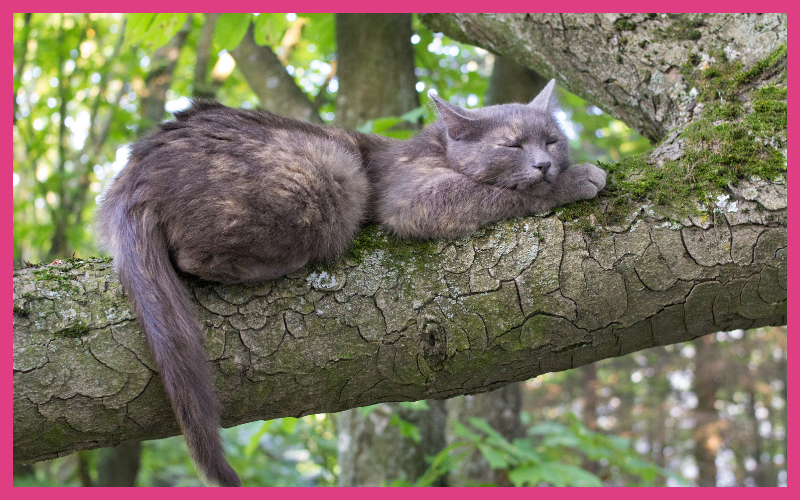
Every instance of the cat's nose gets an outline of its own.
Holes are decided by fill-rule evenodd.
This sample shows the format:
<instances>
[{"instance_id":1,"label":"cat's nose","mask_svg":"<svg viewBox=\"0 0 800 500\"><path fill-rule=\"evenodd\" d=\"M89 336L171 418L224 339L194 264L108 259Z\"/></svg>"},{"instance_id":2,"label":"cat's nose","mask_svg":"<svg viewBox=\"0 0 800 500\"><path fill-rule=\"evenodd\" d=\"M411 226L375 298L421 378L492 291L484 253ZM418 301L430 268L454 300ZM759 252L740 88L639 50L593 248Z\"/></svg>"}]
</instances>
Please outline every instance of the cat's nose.
<instances>
[{"instance_id":1,"label":"cat's nose","mask_svg":"<svg viewBox=\"0 0 800 500\"><path fill-rule=\"evenodd\" d=\"M533 165L533 167L538 169L541 170L542 175L546 175L547 172L551 165L551 161L547 161L545 162L540 162Z\"/></svg>"}]
</instances>

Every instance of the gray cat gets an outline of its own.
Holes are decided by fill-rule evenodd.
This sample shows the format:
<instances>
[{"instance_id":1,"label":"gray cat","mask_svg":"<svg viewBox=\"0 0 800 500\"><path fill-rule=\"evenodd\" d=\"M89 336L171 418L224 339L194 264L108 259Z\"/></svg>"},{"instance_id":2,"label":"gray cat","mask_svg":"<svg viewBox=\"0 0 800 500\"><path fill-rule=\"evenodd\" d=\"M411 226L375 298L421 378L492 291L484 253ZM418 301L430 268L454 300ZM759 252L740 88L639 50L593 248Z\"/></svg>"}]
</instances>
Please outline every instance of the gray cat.
<instances>
[{"instance_id":1,"label":"gray cat","mask_svg":"<svg viewBox=\"0 0 800 500\"><path fill-rule=\"evenodd\" d=\"M189 294L175 269L212 281L227 283L249 283L278 278L304 266L308 261L331 261L347 249L364 221L376 221L398 237L447 238L468 234L487 222L546 211L555 206L593 197L605 186L605 172L589 163L569 167L567 140L552 115L556 104L552 81L530 104L499 105L468 111L432 96L441 118L407 142L283 118L268 112L232 109L213 102L197 102L133 146L128 163L105 193L98 212L98 227L104 247L114 256L114 266L133 304L168 395L200 474L208 483L235 487L242 483L225 459L218 432L220 410L201 342L203 330L193 313Z\"/></svg>"}]
</instances>

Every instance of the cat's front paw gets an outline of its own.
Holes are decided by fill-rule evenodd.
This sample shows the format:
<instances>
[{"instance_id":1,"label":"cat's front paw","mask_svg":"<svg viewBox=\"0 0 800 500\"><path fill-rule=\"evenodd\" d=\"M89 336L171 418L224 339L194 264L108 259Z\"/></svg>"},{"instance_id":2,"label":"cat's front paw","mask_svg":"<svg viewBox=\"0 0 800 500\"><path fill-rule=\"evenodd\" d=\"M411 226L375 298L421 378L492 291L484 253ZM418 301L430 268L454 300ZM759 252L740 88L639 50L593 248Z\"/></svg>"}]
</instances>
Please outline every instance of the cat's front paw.
<instances>
[{"instance_id":1,"label":"cat's front paw","mask_svg":"<svg viewBox=\"0 0 800 500\"><path fill-rule=\"evenodd\" d=\"M563 198L563 203L569 203L575 201L594 198L605 187L606 181L606 172L594 165L587 163L582 164L573 165L559 175L557 182Z\"/></svg>"}]
</instances>

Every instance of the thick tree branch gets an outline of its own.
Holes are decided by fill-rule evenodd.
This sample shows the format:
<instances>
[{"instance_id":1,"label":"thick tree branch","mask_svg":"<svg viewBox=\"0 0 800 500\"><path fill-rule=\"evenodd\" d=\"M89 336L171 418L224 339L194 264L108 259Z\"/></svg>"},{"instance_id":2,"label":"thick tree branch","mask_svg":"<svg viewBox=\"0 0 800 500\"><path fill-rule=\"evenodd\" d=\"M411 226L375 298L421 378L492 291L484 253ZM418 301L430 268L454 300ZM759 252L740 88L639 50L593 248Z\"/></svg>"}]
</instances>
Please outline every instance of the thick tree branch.
<instances>
[{"instance_id":1,"label":"thick tree branch","mask_svg":"<svg viewBox=\"0 0 800 500\"><path fill-rule=\"evenodd\" d=\"M609 166L609 184L598 199L557 210L555 214L501 222L457 241L413 242L396 240L373 228L365 228L349 256L328 270L306 267L291 276L255 287L223 286L186 279L208 332L205 343L224 409L224 425L283 416L335 411L382 402L447 397L490 390L520 380L655 346L690 340L717 331L786 323L785 51L769 51L772 35L785 29L785 16L718 16L729 23L702 34L720 21L714 17L697 28L703 40L727 39L737 23L752 26L776 18L777 28L751 29L748 35L731 41L729 47L748 46L741 68L719 62L710 66L716 73L689 69L675 80L677 89L694 79L699 102L677 106L678 95L659 87L662 77L653 72L649 80L657 99L652 110L608 97L638 89L636 80L608 80L587 69L586 87L599 89L598 77L610 90L600 103L619 116L629 112L635 126L655 137L671 132L658 148L623 165ZM14 450L16 461L35 461L83 449L178 434L177 425L132 312L107 260L58 262L14 272ZM491 19L503 19L509 33L537 19L553 23L558 17L455 17L466 33L482 33L488 48L503 52L490 38ZM630 25L599 17L569 16L564 26L583 26L627 32ZM576 36L565 54L607 50L588 27L581 50ZM562 81L582 74L550 53ZM722 195L714 180L735 170L739 174ZM519 62L538 60L515 49L507 49ZM534 48L533 33L516 33Z\"/></svg>"},{"instance_id":2,"label":"thick tree branch","mask_svg":"<svg viewBox=\"0 0 800 500\"><path fill-rule=\"evenodd\" d=\"M716 331L786 323L786 210L769 210L754 201L740 199L735 212L731 205L718 211L716 218L686 218L678 223L665 220L652 206L635 207L625 223L590 232L555 215L506 221L459 240L421 243L394 240L375 228L364 229L351 256L326 271L305 268L288 277L255 287L225 286L188 280L199 315L208 330L205 345L224 407L225 426L261 419L335 411L387 401L441 398L490 390L512 382L655 346L685 341ZM125 441L166 437L179 431L137 324L108 260L68 261L14 272L14 452L16 461L34 461ZM766 184L756 192L763 193L775 187Z\"/></svg>"},{"instance_id":3,"label":"thick tree branch","mask_svg":"<svg viewBox=\"0 0 800 500\"><path fill-rule=\"evenodd\" d=\"M780 14L502 14L424 14L419 17L431 30L443 32L454 39L479 46L508 57L548 78L557 78L560 85L624 121L629 126L653 141L657 141L687 120L692 106L691 86L682 76L684 65L696 59L700 65L714 58L718 61L723 51L727 58L740 60L746 69L786 43L786 14Z\"/></svg>"}]
</instances>

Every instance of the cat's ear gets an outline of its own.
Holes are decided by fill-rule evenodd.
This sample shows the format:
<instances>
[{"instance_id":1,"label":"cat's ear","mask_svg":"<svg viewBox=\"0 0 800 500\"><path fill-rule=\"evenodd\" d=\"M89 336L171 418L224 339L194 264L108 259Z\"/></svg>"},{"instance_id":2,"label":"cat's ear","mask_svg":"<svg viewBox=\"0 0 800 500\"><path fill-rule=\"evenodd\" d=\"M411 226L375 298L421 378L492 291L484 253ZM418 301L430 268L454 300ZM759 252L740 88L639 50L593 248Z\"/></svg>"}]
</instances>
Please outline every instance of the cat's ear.
<instances>
[{"instance_id":1,"label":"cat's ear","mask_svg":"<svg viewBox=\"0 0 800 500\"><path fill-rule=\"evenodd\" d=\"M556 96L554 91L555 79L552 79L533 100L529 105L534 108L551 114L557 106Z\"/></svg>"},{"instance_id":2,"label":"cat's ear","mask_svg":"<svg viewBox=\"0 0 800 500\"><path fill-rule=\"evenodd\" d=\"M445 123L448 135L451 139L458 140L462 139L469 135L471 131L475 130L478 125L478 121L472 112L456 105L452 104L430 92L429 96L435 104L441 119Z\"/></svg>"}]
</instances>

